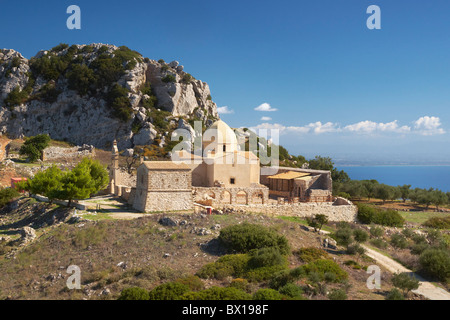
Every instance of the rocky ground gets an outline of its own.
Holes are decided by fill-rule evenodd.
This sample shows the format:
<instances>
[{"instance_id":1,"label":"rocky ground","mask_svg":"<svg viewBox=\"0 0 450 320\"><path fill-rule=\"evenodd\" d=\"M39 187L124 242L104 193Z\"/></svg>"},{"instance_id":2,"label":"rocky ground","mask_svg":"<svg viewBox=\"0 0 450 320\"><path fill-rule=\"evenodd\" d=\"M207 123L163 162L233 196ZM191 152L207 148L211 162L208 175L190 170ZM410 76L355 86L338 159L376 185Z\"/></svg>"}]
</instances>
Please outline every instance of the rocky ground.
<instances>
[{"instance_id":1,"label":"rocky ground","mask_svg":"<svg viewBox=\"0 0 450 320\"><path fill-rule=\"evenodd\" d=\"M36 202L32 199L24 198L12 203L0 213L0 235L3 239L0 254L0 298L21 299L115 299L123 288L134 286L150 289L161 283L187 275L192 275L207 263L214 261L224 252L216 240L221 228L246 221L271 227L287 237L293 250L305 247L321 247L325 236L313 232L297 223L258 215L228 214L218 215L184 214L157 214L131 219L101 219L101 215L94 221L84 218L73 218L74 210ZM349 299L384 299L384 295L392 288L389 272L382 272L382 290L371 291L366 286L367 274L364 269L347 266L344 262L350 260L356 261L360 267L369 265L374 262L368 257L349 256L337 250L328 249L329 254L349 275ZM68 290L65 283L70 275L66 271L70 265L78 265L82 273L82 290ZM232 279L225 279L224 281L204 280L206 287L214 285L225 286ZM290 256L289 263L292 268L302 264L295 256ZM321 296L315 296L311 299L325 299Z\"/></svg>"}]
</instances>

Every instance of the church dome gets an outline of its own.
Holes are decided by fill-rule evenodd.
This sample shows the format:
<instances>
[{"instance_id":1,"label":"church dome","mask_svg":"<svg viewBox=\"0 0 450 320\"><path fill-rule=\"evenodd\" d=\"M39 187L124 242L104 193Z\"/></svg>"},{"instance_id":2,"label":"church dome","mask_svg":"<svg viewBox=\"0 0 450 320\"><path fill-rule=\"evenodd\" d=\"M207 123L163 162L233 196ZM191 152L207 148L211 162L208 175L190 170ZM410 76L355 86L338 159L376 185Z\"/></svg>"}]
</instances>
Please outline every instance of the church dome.
<instances>
[{"instance_id":1,"label":"church dome","mask_svg":"<svg viewBox=\"0 0 450 320\"><path fill-rule=\"evenodd\" d=\"M236 151L238 143L235 132L222 120L218 120L213 124L211 126L205 133L204 140L205 142L214 143L220 145L227 145L226 151Z\"/></svg>"}]
</instances>

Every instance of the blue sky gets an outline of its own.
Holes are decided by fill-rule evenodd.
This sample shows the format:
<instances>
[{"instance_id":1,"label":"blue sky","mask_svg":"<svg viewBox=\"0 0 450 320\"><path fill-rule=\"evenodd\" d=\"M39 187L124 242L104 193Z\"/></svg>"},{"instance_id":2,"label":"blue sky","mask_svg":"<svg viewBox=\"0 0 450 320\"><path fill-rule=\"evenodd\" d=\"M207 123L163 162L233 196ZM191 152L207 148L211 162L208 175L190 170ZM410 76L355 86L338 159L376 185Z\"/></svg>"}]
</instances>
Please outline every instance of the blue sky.
<instances>
[{"instance_id":1,"label":"blue sky","mask_svg":"<svg viewBox=\"0 0 450 320\"><path fill-rule=\"evenodd\" d=\"M108 43L127 46L152 59L177 60L192 74L210 85L213 99L224 112L220 117L234 127L281 128L281 143L293 153L312 157L317 154L331 156L337 160L389 158L405 161L450 161L450 24L448 20L449 0L422 1L408 0L364 0L252 1L248 0L120 1L2 1L0 15L3 26L8 26L1 35L0 47L16 49L29 59L41 49L48 49L62 42L71 44ZM82 30L68 30L66 8L73 3L81 8ZM374 4L381 8L381 30L370 30L366 27L367 7Z\"/></svg>"}]
</instances>

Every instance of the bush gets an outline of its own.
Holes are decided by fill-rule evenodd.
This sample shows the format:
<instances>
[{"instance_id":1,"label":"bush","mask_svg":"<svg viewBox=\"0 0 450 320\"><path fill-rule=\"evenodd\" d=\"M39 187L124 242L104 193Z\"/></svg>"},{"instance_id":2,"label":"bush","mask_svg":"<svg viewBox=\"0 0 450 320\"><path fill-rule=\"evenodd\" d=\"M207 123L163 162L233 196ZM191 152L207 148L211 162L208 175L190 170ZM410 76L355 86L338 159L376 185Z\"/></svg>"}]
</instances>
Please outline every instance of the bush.
<instances>
[{"instance_id":1,"label":"bush","mask_svg":"<svg viewBox=\"0 0 450 320\"><path fill-rule=\"evenodd\" d=\"M405 222L404 218L395 210L381 210L365 204L358 204L358 219L361 223L368 224L374 223L376 224L393 227L402 227Z\"/></svg>"},{"instance_id":2,"label":"bush","mask_svg":"<svg viewBox=\"0 0 450 320\"><path fill-rule=\"evenodd\" d=\"M360 254L358 255L363 255L365 253L365 249L358 243L354 243L356 244L349 245L346 250L347 254L351 255Z\"/></svg>"},{"instance_id":3,"label":"bush","mask_svg":"<svg viewBox=\"0 0 450 320\"><path fill-rule=\"evenodd\" d=\"M188 286L188 288L192 291L199 291L204 289L204 285L200 278L196 276L190 276L176 280L176 282Z\"/></svg>"},{"instance_id":4,"label":"bush","mask_svg":"<svg viewBox=\"0 0 450 320\"><path fill-rule=\"evenodd\" d=\"M282 256L277 248L271 247L266 247L268 248L263 248L255 250L250 253L250 259L248 262L248 268L254 269L264 267L269 267L279 265L283 265L287 263L286 259Z\"/></svg>"},{"instance_id":5,"label":"bush","mask_svg":"<svg viewBox=\"0 0 450 320\"><path fill-rule=\"evenodd\" d=\"M423 253L426 249L430 248L430 246L426 243L415 243L411 248L411 253L415 255L419 255Z\"/></svg>"},{"instance_id":6,"label":"bush","mask_svg":"<svg viewBox=\"0 0 450 320\"><path fill-rule=\"evenodd\" d=\"M334 273L336 276L335 282L339 282L344 280L348 278L348 274L343 270L342 270L338 264L331 260L322 259L315 261L303 266L302 267L307 275L309 275L312 273L317 273L322 281L325 280L325 273Z\"/></svg>"},{"instance_id":7,"label":"bush","mask_svg":"<svg viewBox=\"0 0 450 320\"><path fill-rule=\"evenodd\" d=\"M281 254L288 254L290 250L286 237L279 235L274 231L263 226L246 223L243 224L231 226L221 230L219 237L220 242L229 250L241 253L246 253L252 250L270 247L277 248Z\"/></svg>"},{"instance_id":8,"label":"bush","mask_svg":"<svg viewBox=\"0 0 450 320\"><path fill-rule=\"evenodd\" d=\"M402 295L401 291L396 288L393 288L388 294L386 297L386 300L403 300L405 299L403 293Z\"/></svg>"},{"instance_id":9,"label":"bush","mask_svg":"<svg viewBox=\"0 0 450 320\"><path fill-rule=\"evenodd\" d=\"M367 241L369 237L368 233L365 231L361 229L355 229L353 232L353 236L355 241L359 243L363 243Z\"/></svg>"},{"instance_id":10,"label":"bush","mask_svg":"<svg viewBox=\"0 0 450 320\"><path fill-rule=\"evenodd\" d=\"M450 229L450 216L445 216L447 217L434 217L430 218L425 222L423 224L424 226L432 228L441 229Z\"/></svg>"},{"instance_id":11,"label":"bush","mask_svg":"<svg viewBox=\"0 0 450 320\"><path fill-rule=\"evenodd\" d=\"M135 287L131 288L123 289L118 299L119 300L149 300L149 292L146 290L138 287Z\"/></svg>"},{"instance_id":12,"label":"bush","mask_svg":"<svg viewBox=\"0 0 450 320\"><path fill-rule=\"evenodd\" d=\"M277 291L273 289L261 289L256 292L255 292L253 296L253 300L261 300L259 301L266 300L282 300L283 298L282 294L281 294Z\"/></svg>"},{"instance_id":13,"label":"bush","mask_svg":"<svg viewBox=\"0 0 450 320\"><path fill-rule=\"evenodd\" d=\"M250 291L250 286L249 282L245 279L239 278L235 279L233 279L230 284L229 287L231 287L248 292Z\"/></svg>"},{"instance_id":14,"label":"bush","mask_svg":"<svg viewBox=\"0 0 450 320\"><path fill-rule=\"evenodd\" d=\"M296 285L292 283L288 283L279 289L279 292L283 295L287 296L294 299L298 299L303 298L303 291L300 286Z\"/></svg>"},{"instance_id":15,"label":"bush","mask_svg":"<svg viewBox=\"0 0 450 320\"><path fill-rule=\"evenodd\" d=\"M383 211L382 209L376 216L374 223L386 226L395 227L401 227L405 224L405 220L397 211L393 210L389 210Z\"/></svg>"},{"instance_id":16,"label":"bush","mask_svg":"<svg viewBox=\"0 0 450 320\"><path fill-rule=\"evenodd\" d=\"M123 87L118 84L115 84L108 93L107 97L107 101L109 106L112 110L114 116L121 120L126 122L131 119L132 110L130 101L128 97L128 89Z\"/></svg>"},{"instance_id":17,"label":"bush","mask_svg":"<svg viewBox=\"0 0 450 320\"><path fill-rule=\"evenodd\" d=\"M243 291L232 287L222 288L224 287L212 287L212 288L197 292L190 292L183 295L182 299L185 300L244 300L250 300L252 296Z\"/></svg>"},{"instance_id":18,"label":"bush","mask_svg":"<svg viewBox=\"0 0 450 320\"><path fill-rule=\"evenodd\" d=\"M238 254L236 255L230 255L224 256L217 260L216 262L210 263L204 266L197 272L197 276L204 279L212 278L222 280L229 276L234 276L238 277L244 274L247 268L247 265L249 260L249 256L244 254Z\"/></svg>"},{"instance_id":19,"label":"bush","mask_svg":"<svg viewBox=\"0 0 450 320\"><path fill-rule=\"evenodd\" d=\"M404 249L408 246L408 242L406 238L403 235L399 234L393 234L390 241L393 246L400 249Z\"/></svg>"},{"instance_id":20,"label":"bush","mask_svg":"<svg viewBox=\"0 0 450 320\"><path fill-rule=\"evenodd\" d=\"M176 282L169 282L158 286L149 292L149 300L181 300L182 296L186 293L190 291L189 286L182 283Z\"/></svg>"},{"instance_id":21,"label":"bush","mask_svg":"<svg viewBox=\"0 0 450 320\"><path fill-rule=\"evenodd\" d=\"M420 256L419 261L421 266L425 272L433 276L442 281L448 282L450 277L450 255L448 250L435 248L431 248L424 251Z\"/></svg>"},{"instance_id":22,"label":"bush","mask_svg":"<svg viewBox=\"0 0 450 320\"><path fill-rule=\"evenodd\" d=\"M388 244L384 241L381 239L372 239L370 242L372 245L378 248L383 249L387 248Z\"/></svg>"},{"instance_id":23,"label":"bush","mask_svg":"<svg viewBox=\"0 0 450 320\"><path fill-rule=\"evenodd\" d=\"M347 295L345 291L346 290L338 289L334 289L328 294L328 298L331 300L347 300Z\"/></svg>"},{"instance_id":24,"label":"bush","mask_svg":"<svg viewBox=\"0 0 450 320\"><path fill-rule=\"evenodd\" d=\"M374 225L370 227L370 234L374 237L382 237L384 234L384 229L381 227Z\"/></svg>"},{"instance_id":25,"label":"bush","mask_svg":"<svg viewBox=\"0 0 450 320\"><path fill-rule=\"evenodd\" d=\"M270 266L253 269L250 270L245 273L244 277L250 281L255 282L259 282L271 279L276 274L281 271L286 269L286 265L273 265L275 266Z\"/></svg>"},{"instance_id":26,"label":"bush","mask_svg":"<svg viewBox=\"0 0 450 320\"><path fill-rule=\"evenodd\" d=\"M84 64L77 64L73 66L72 70L67 73L66 76L68 80L68 84L69 88L78 92L81 97L87 94L90 88L96 81L96 79L94 71Z\"/></svg>"},{"instance_id":27,"label":"bush","mask_svg":"<svg viewBox=\"0 0 450 320\"><path fill-rule=\"evenodd\" d=\"M345 229L338 229L334 235L335 239L339 245L341 245L347 247L353 242L353 233L351 229L343 228Z\"/></svg>"},{"instance_id":28,"label":"bush","mask_svg":"<svg viewBox=\"0 0 450 320\"><path fill-rule=\"evenodd\" d=\"M320 259L326 259L330 256L323 250L318 248L312 247L308 248L302 248L295 252L293 253L299 257L299 259L305 263L309 263Z\"/></svg>"},{"instance_id":29,"label":"bush","mask_svg":"<svg viewBox=\"0 0 450 320\"><path fill-rule=\"evenodd\" d=\"M50 138L47 134L41 134L36 136L28 138L25 142L20 149L19 154L28 156L28 158L30 162L34 162L37 160L42 157L43 150L47 147L51 139Z\"/></svg>"},{"instance_id":30,"label":"bush","mask_svg":"<svg viewBox=\"0 0 450 320\"><path fill-rule=\"evenodd\" d=\"M166 75L165 77L161 79L164 83L175 83L176 81L176 77L174 75L170 74Z\"/></svg>"},{"instance_id":31,"label":"bush","mask_svg":"<svg viewBox=\"0 0 450 320\"><path fill-rule=\"evenodd\" d=\"M28 100L29 96L29 92L26 90L20 90L20 88L19 87L15 87L12 91L10 91L8 95L4 100L5 105L10 108L20 105L24 103Z\"/></svg>"},{"instance_id":32,"label":"bush","mask_svg":"<svg viewBox=\"0 0 450 320\"><path fill-rule=\"evenodd\" d=\"M374 217L377 213L377 211L374 207L367 205L359 203L357 204L358 210L357 218L361 223L365 224L369 224L373 222L374 221Z\"/></svg>"},{"instance_id":33,"label":"bush","mask_svg":"<svg viewBox=\"0 0 450 320\"><path fill-rule=\"evenodd\" d=\"M409 291L418 289L419 285L419 281L412 276L411 276L407 273L401 273L397 274L394 274L392 278L392 282L394 286L398 288L403 290L406 295Z\"/></svg>"},{"instance_id":34,"label":"bush","mask_svg":"<svg viewBox=\"0 0 450 320\"><path fill-rule=\"evenodd\" d=\"M16 189L10 188L6 188L4 189L0 189L0 208L1 208L16 198L20 196L20 194Z\"/></svg>"}]
</instances>

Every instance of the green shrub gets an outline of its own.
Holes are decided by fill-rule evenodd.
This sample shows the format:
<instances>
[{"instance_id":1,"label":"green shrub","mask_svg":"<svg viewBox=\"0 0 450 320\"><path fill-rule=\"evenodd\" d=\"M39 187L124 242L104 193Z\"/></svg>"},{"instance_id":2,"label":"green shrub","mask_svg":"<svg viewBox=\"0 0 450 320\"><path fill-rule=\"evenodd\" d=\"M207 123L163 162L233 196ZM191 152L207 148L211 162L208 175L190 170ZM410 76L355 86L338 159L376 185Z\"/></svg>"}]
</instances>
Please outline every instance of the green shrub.
<instances>
[{"instance_id":1,"label":"green shrub","mask_svg":"<svg viewBox=\"0 0 450 320\"><path fill-rule=\"evenodd\" d=\"M196 276L190 276L176 280L176 282L188 286L188 288L192 291L199 291L204 289L204 285L200 278Z\"/></svg>"},{"instance_id":2,"label":"green shrub","mask_svg":"<svg viewBox=\"0 0 450 320\"><path fill-rule=\"evenodd\" d=\"M432 228L441 229L450 229L450 216L445 216L447 217L434 217L430 218L425 222L423 224L424 226Z\"/></svg>"},{"instance_id":3,"label":"green shrub","mask_svg":"<svg viewBox=\"0 0 450 320\"><path fill-rule=\"evenodd\" d=\"M383 240L381 239L372 239L370 242L372 245L378 248L383 249L387 248L388 244Z\"/></svg>"},{"instance_id":4,"label":"green shrub","mask_svg":"<svg viewBox=\"0 0 450 320\"><path fill-rule=\"evenodd\" d=\"M374 222L373 220L374 223L386 226L393 227L401 227L405 224L405 220L397 211L393 210L387 210L385 211L381 210L376 216Z\"/></svg>"},{"instance_id":5,"label":"green shrub","mask_svg":"<svg viewBox=\"0 0 450 320\"><path fill-rule=\"evenodd\" d=\"M64 43L60 43L60 44L52 48L50 51L53 52L57 53L66 49L69 48L69 45Z\"/></svg>"},{"instance_id":6,"label":"green shrub","mask_svg":"<svg viewBox=\"0 0 450 320\"><path fill-rule=\"evenodd\" d=\"M279 293L288 297L295 299L302 299L303 297L303 291L300 286L296 285L292 283L288 283L279 289Z\"/></svg>"},{"instance_id":7,"label":"green shrub","mask_svg":"<svg viewBox=\"0 0 450 320\"><path fill-rule=\"evenodd\" d=\"M0 189L0 209L7 204L16 198L20 196L20 194L16 189L10 188L6 188L4 189Z\"/></svg>"},{"instance_id":8,"label":"green shrub","mask_svg":"<svg viewBox=\"0 0 450 320\"><path fill-rule=\"evenodd\" d=\"M232 287L225 287L227 288L219 287L213 287L211 288L197 292L189 292L183 295L182 300L217 300L221 301L226 300L250 300L252 296L243 291Z\"/></svg>"},{"instance_id":9,"label":"green shrub","mask_svg":"<svg viewBox=\"0 0 450 320\"><path fill-rule=\"evenodd\" d=\"M175 83L176 81L176 77L174 75L170 74L167 75L163 78L161 80L162 82L167 83Z\"/></svg>"},{"instance_id":10,"label":"green shrub","mask_svg":"<svg viewBox=\"0 0 450 320\"><path fill-rule=\"evenodd\" d=\"M287 270L283 270L274 274L270 280L269 284L270 288L275 289L277 290L286 285L294 281L295 279L293 276L291 271Z\"/></svg>"},{"instance_id":11,"label":"green shrub","mask_svg":"<svg viewBox=\"0 0 450 320\"><path fill-rule=\"evenodd\" d=\"M363 255L365 253L365 249L358 243L354 243L354 244L348 246L346 252L348 253L346 254L352 255L356 254Z\"/></svg>"},{"instance_id":12,"label":"green shrub","mask_svg":"<svg viewBox=\"0 0 450 320\"><path fill-rule=\"evenodd\" d=\"M325 280L325 273L333 273L337 276L335 282L339 282L347 279L348 275L345 271L341 269L339 265L331 260L323 259L321 260L317 260L303 266L302 267L307 275L309 275L312 273L317 273L322 281Z\"/></svg>"},{"instance_id":13,"label":"green shrub","mask_svg":"<svg viewBox=\"0 0 450 320\"><path fill-rule=\"evenodd\" d=\"M193 78L192 75L191 75L188 73L186 73L182 78L182 82L186 84L192 83L191 82Z\"/></svg>"},{"instance_id":14,"label":"green shrub","mask_svg":"<svg viewBox=\"0 0 450 320\"><path fill-rule=\"evenodd\" d=\"M306 263L312 262L316 260L329 258L329 255L323 250L319 248L311 247L309 248L302 248L297 251L293 253L298 256L300 260Z\"/></svg>"},{"instance_id":15,"label":"green shrub","mask_svg":"<svg viewBox=\"0 0 450 320\"><path fill-rule=\"evenodd\" d=\"M431 247L426 243L415 243L411 248L411 253L416 255L420 255L427 249Z\"/></svg>"},{"instance_id":16,"label":"green shrub","mask_svg":"<svg viewBox=\"0 0 450 320\"><path fill-rule=\"evenodd\" d=\"M290 250L286 237L279 235L274 231L263 226L246 223L238 225L230 226L221 230L219 237L220 242L229 250L241 253L246 253L252 250L268 247L273 247L278 249L281 254L288 254Z\"/></svg>"},{"instance_id":17,"label":"green shrub","mask_svg":"<svg viewBox=\"0 0 450 320\"><path fill-rule=\"evenodd\" d=\"M404 249L408 246L408 242L406 238L403 235L399 234L393 234L390 241L393 246L400 249Z\"/></svg>"},{"instance_id":18,"label":"green shrub","mask_svg":"<svg viewBox=\"0 0 450 320\"><path fill-rule=\"evenodd\" d=\"M48 146L51 139L50 138L47 134L41 134L36 136L28 138L25 142L20 149L19 153L22 155L26 155L28 158L30 162L34 162L40 158L42 157L42 153L44 149Z\"/></svg>"},{"instance_id":19,"label":"green shrub","mask_svg":"<svg viewBox=\"0 0 450 320\"><path fill-rule=\"evenodd\" d=\"M436 248L431 248L426 250L420 255L419 262L424 271L442 281L448 282L450 277L450 255L448 250Z\"/></svg>"},{"instance_id":20,"label":"green shrub","mask_svg":"<svg viewBox=\"0 0 450 320\"><path fill-rule=\"evenodd\" d=\"M96 80L94 71L84 64L77 64L73 66L72 71L67 72L66 76L68 80L68 85L69 89L76 90L80 96L84 96L88 93L91 86L95 86Z\"/></svg>"},{"instance_id":21,"label":"green shrub","mask_svg":"<svg viewBox=\"0 0 450 320\"><path fill-rule=\"evenodd\" d=\"M21 61L20 57L14 57L11 62L11 67L16 68L20 66Z\"/></svg>"},{"instance_id":22,"label":"green shrub","mask_svg":"<svg viewBox=\"0 0 450 320\"><path fill-rule=\"evenodd\" d=\"M347 295L345 291L346 290L338 289L334 289L328 294L328 298L331 300L347 300Z\"/></svg>"},{"instance_id":23,"label":"green shrub","mask_svg":"<svg viewBox=\"0 0 450 320\"><path fill-rule=\"evenodd\" d=\"M286 265L273 265L275 266L270 266L258 268L256 269L252 269L248 271L244 274L244 277L250 281L255 282L260 282L271 279L276 274L281 271L286 269Z\"/></svg>"},{"instance_id":24,"label":"green shrub","mask_svg":"<svg viewBox=\"0 0 450 320\"><path fill-rule=\"evenodd\" d=\"M418 289L419 287L419 280L418 280L412 276L411 276L407 273L400 273L398 274L394 274L391 280L394 286L404 291L404 294L407 294L409 291Z\"/></svg>"},{"instance_id":25,"label":"green shrub","mask_svg":"<svg viewBox=\"0 0 450 320\"><path fill-rule=\"evenodd\" d=\"M353 236L355 241L359 243L363 243L367 241L369 237L368 233L365 231L361 229L355 229L353 232Z\"/></svg>"},{"instance_id":26,"label":"green shrub","mask_svg":"<svg viewBox=\"0 0 450 320\"><path fill-rule=\"evenodd\" d=\"M281 294L277 291L273 289L261 289L256 292L255 292L253 296L253 300L261 300L259 301L266 300L282 300L283 298L282 294Z\"/></svg>"},{"instance_id":27,"label":"green shrub","mask_svg":"<svg viewBox=\"0 0 450 320\"><path fill-rule=\"evenodd\" d=\"M388 294L386 297L386 300L405 300L404 296L401 292L401 291L396 288L393 288Z\"/></svg>"},{"instance_id":28,"label":"green shrub","mask_svg":"<svg viewBox=\"0 0 450 320\"><path fill-rule=\"evenodd\" d=\"M269 267L279 265L283 265L287 263L286 259L282 256L277 248L272 247L263 248L254 250L255 251L250 252L250 259L248 262L248 268L254 269L264 267Z\"/></svg>"},{"instance_id":29,"label":"green shrub","mask_svg":"<svg viewBox=\"0 0 450 320\"><path fill-rule=\"evenodd\" d=\"M374 225L372 225L370 229L370 234L374 237L382 237L384 234L384 229L381 227Z\"/></svg>"},{"instance_id":30,"label":"green shrub","mask_svg":"<svg viewBox=\"0 0 450 320\"><path fill-rule=\"evenodd\" d=\"M149 292L149 300L181 300L182 296L186 293L190 291L189 286L182 283L176 282L169 282L158 286Z\"/></svg>"},{"instance_id":31,"label":"green shrub","mask_svg":"<svg viewBox=\"0 0 450 320\"><path fill-rule=\"evenodd\" d=\"M358 210L357 218L361 223L365 224L369 224L372 223L377 212L375 208L371 206L359 203L357 204Z\"/></svg>"},{"instance_id":32,"label":"green shrub","mask_svg":"<svg viewBox=\"0 0 450 320\"><path fill-rule=\"evenodd\" d=\"M20 88L19 87L15 87L12 91L10 91L8 95L4 100L5 105L10 108L20 105L26 102L29 98L29 92L25 90L20 90Z\"/></svg>"},{"instance_id":33,"label":"green shrub","mask_svg":"<svg viewBox=\"0 0 450 320\"><path fill-rule=\"evenodd\" d=\"M249 256L244 254L238 254L236 255L230 255L224 256L217 260L216 262L210 263L204 266L197 272L197 276L204 279L212 278L222 280L229 276L233 276L238 277L244 274L247 268L247 265L249 260Z\"/></svg>"},{"instance_id":34,"label":"green shrub","mask_svg":"<svg viewBox=\"0 0 450 320\"><path fill-rule=\"evenodd\" d=\"M348 260L344 262L344 265L351 267L354 269L359 270L363 268L355 261L351 260Z\"/></svg>"},{"instance_id":35,"label":"green shrub","mask_svg":"<svg viewBox=\"0 0 450 320\"><path fill-rule=\"evenodd\" d=\"M334 237L338 244L343 246L348 247L353 241L353 233L351 229L343 228L345 229L338 229L334 235Z\"/></svg>"},{"instance_id":36,"label":"green shrub","mask_svg":"<svg viewBox=\"0 0 450 320\"><path fill-rule=\"evenodd\" d=\"M249 283L246 279L238 278L237 279L233 279L230 284L229 287L231 287L247 292L249 292L251 287Z\"/></svg>"},{"instance_id":37,"label":"green shrub","mask_svg":"<svg viewBox=\"0 0 450 320\"><path fill-rule=\"evenodd\" d=\"M416 234L409 228L404 228L402 231L402 233L405 237L410 238L411 238Z\"/></svg>"},{"instance_id":38,"label":"green shrub","mask_svg":"<svg viewBox=\"0 0 450 320\"><path fill-rule=\"evenodd\" d=\"M131 119L132 110L130 101L128 97L128 89L123 87L118 84L115 84L108 93L107 97L107 101L109 106L112 110L114 116L121 120L126 122Z\"/></svg>"},{"instance_id":39,"label":"green shrub","mask_svg":"<svg viewBox=\"0 0 450 320\"><path fill-rule=\"evenodd\" d=\"M381 210L372 206L364 204L357 204L358 208L358 215L357 217L360 222L365 224L369 224L373 223L386 226L395 227L402 227L405 222L404 218L395 210Z\"/></svg>"},{"instance_id":40,"label":"green shrub","mask_svg":"<svg viewBox=\"0 0 450 320\"><path fill-rule=\"evenodd\" d=\"M131 288L123 289L118 299L119 300L149 300L149 292L146 290L138 287L135 287Z\"/></svg>"}]
</instances>

